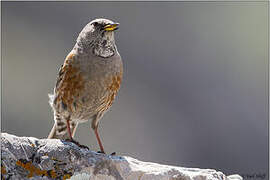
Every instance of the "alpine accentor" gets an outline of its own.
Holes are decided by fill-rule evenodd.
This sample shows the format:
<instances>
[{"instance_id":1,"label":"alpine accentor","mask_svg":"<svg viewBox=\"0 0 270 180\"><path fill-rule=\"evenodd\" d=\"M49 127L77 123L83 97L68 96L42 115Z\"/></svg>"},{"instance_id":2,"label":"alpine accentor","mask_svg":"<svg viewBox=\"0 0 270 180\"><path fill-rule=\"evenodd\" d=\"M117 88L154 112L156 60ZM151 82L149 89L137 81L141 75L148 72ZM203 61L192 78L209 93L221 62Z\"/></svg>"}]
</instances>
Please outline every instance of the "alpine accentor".
<instances>
[{"instance_id":1,"label":"alpine accentor","mask_svg":"<svg viewBox=\"0 0 270 180\"><path fill-rule=\"evenodd\" d=\"M119 24L107 19L95 19L86 25L81 32L78 37L75 45L71 51L67 56L59 72L54 90L54 94L50 95L50 103L54 112L54 125L48 137L49 138L67 139L75 142L73 139L78 123L87 122L85 121L91 120L91 126L95 133L100 149L104 154L104 150L98 132L99 121L105 113L111 106L120 87L123 70L122 60L116 46L114 36L114 31L118 29Z\"/></svg>"}]
</instances>

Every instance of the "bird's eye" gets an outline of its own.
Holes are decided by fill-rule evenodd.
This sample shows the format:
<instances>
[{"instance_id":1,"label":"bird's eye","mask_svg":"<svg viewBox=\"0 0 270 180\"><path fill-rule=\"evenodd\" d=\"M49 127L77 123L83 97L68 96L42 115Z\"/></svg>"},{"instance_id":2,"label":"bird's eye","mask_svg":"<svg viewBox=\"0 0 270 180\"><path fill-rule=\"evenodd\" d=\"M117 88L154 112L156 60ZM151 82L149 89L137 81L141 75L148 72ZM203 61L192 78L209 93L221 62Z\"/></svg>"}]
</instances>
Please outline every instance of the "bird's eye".
<instances>
[{"instance_id":1,"label":"bird's eye","mask_svg":"<svg viewBox=\"0 0 270 180\"><path fill-rule=\"evenodd\" d=\"M96 22L92 23L94 26L97 26L98 24L99 23Z\"/></svg>"}]
</instances>

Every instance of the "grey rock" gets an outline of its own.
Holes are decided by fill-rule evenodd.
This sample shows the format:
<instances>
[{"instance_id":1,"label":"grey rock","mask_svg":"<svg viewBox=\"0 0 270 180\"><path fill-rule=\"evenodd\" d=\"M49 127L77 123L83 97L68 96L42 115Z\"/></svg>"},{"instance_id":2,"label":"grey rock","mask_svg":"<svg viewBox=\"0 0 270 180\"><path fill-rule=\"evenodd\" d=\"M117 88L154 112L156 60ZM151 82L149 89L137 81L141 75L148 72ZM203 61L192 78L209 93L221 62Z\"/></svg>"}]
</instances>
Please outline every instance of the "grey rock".
<instances>
[{"instance_id":1,"label":"grey rock","mask_svg":"<svg viewBox=\"0 0 270 180\"><path fill-rule=\"evenodd\" d=\"M70 142L66 142L56 139L39 139L31 137L19 137L5 133L1 133L1 169L2 179L30 179L37 180L60 179L83 180L151 180L234 180L242 180L242 176L236 175L226 176L221 172L211 169L188 168L171 166L148 162L143 162L130 157L113 156L97 153L87 149L80 148L76 145Z\"/></svg>"}]
</instances>

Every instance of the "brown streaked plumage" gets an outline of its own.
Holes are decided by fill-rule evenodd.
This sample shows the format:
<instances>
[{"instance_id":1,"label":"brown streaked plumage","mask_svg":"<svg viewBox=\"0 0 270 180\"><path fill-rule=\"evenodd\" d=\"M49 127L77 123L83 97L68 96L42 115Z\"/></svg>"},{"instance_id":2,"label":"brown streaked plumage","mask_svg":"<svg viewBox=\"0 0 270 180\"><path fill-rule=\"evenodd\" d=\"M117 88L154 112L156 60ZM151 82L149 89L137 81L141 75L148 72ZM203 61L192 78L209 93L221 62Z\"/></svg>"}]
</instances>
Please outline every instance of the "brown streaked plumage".
<instances>
[{"instance_id":1,"label":"brown streaked plumage","mask_svg":"<svg viewBox=\"0 0 270 180\"><path fill-rule=\"evenodd\" d=\"M96 19L85 26L84 28L78 37L75 45L71 52L67 56L63 65L60 69L54 90L54 94L49 96L51 100L50 102L54 112L54 116L55 124L48 137L51 138L68 139L72 141L77 127L79 123L91 120L91 126L95 133L101 152L105 152L98 133L98 127L99 121L105 113L111 106L120 87L123 72L122 61L115 44L114 37L114 30L118 29L118 24L106 19Z\"/></svg>"},{"instance_id":2,"label":"brown streaked plumage","mask_svg":"<svg viewBox=\"0 0 270 180\"><path fill-rule=\"evenodd\" d=\"M57 100L62 102L61 106L62 105L67 107L69 111L73 112L73 103L75 99L79 96L80 92L84 90L85 82L80 71L80 69L79 65L75 59L74 58L75 54L71 53L67 57L65 61L63 66L60 71L60 75L57 81L56 90L54 90L58 93ZM60 105L59 103L58 106Z\"/></svg>"}]
</instances>

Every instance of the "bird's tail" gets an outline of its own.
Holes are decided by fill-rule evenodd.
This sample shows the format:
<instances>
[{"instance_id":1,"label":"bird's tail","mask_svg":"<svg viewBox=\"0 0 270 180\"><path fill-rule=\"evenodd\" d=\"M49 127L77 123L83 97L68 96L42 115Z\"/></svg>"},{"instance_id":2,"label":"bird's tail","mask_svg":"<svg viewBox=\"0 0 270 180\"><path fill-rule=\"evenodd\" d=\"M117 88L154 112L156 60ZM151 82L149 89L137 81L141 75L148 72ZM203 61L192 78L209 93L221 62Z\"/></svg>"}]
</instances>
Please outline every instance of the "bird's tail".
<instances>
[{"instance_id":1,"label":"bird's tail","mask_svg":"<svg viewBox=\"0 0 270 180\"><path fill-rule=\"evenodd\" d=\"M51 130L51 131L48 136L48 139L70 139L70 136L68 130L67 123L68 125L67 121L71 122L69 123L72 137L74 137L76 129L78 125L78 123L72 122L70 121L70 117L66 118L62 117L59 112L56 111L54 106L55 96L54 94L48 94L49 98L49 102L54 112L54 118L55 122L53 127Z\"/></svg>"},{"instance_id":2,"label":"bird's tail","mask_svg":"<svg viewBox=\"0 0 270 180\"><path fill-rule=\"evenodd\" d=\"M56 121L48 136L48 139L61 139L65 140L66 139L70 139L70 137L67 126L67 123L64 124L60 123L57 124L57 121ZM72 133L72 138L74 137L76 129L78 125L78 123L71 123L70 125L71 135Z\"/></svg>"}]
</instances>

